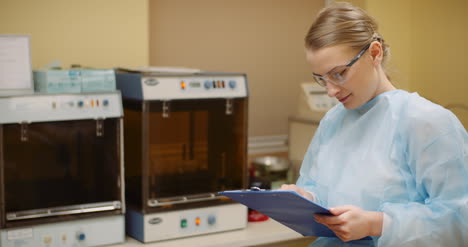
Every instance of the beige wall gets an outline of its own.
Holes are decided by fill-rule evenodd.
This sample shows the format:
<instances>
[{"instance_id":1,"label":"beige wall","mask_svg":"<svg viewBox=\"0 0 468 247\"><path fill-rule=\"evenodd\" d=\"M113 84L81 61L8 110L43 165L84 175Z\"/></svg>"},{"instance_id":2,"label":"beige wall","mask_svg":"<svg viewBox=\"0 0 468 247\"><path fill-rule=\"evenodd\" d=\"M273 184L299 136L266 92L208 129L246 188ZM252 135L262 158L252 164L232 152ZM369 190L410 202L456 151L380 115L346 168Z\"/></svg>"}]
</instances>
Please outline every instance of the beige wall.
<instances>
[{"instance_id":1,"label":"beige wall","mask_svg":"<svg viewBox=\"0 0 468 247\"><path fill-rule=\"evenodd\" d=\"M206 70L237 72L244 72L248 74L250 92L249 113L249 136L279 135L288 134L288 118L296 109L300 82L311 80L311 71L305 60L303 39L318 10L324 5L324 1L296 0L240 0L230 1L208 0L150 0L150 64L154 66L182 66L200 68Z\"/></svg>"},{"instance_id":2,"label":"beige wall","mask_svg":"<svg viewBox=\"0 0 468 247\"><path fill-rule=\"evenodd\" d=\"M462 108L468 109L468 74L467 65L468 49L466 45L468 41L468 19L465 12L468 8L468 0L450 0L446 1L432 0L416 0L408 1L404 0L382 1L366 0L366 9L380 22L383 35L390 42L392 55L391 67L398 86L411 91L416 91L421 95L443 106L454 104L463 106L451 109L459 118L467 129L468 125L468 111Z\"/></svg>"},{"instance_id":3,"label":"beige wall","mask_svg":"<svg viewBox=\"0 0 468 247\"><path fill-rule=\"evenodd\" d=\"M430 0L416 0L412 2L412 20L413 30L411 38L412 42L411 84L411 89L418 92L422 95L444 106L451 104L461 104L468 108L468 50L467 46L468 42L468 19L466 12L468 9L468 1L464 0L450 0L446 1ZM468 111L460 108L452 108L453 112L460 118L466 129L468 128Z\"/></svg>"},{"instance_id":4,"label":"beige wall","mask_svg":"<svg viewBox=\"0 0 468 247\"><path fill-rule=\"evenodd\" d=\"M31 36L32 63L34 68L42 68L54 60L61 61L64 68L75 63L93 67L108 68L116 66L148 66L148 0L63 0L1 0L0 7L0 34L27 34Z\"/></svg>"},{"instance_id":5,"label":"beige wall","mask_svg":"<svg viewBox=\"0 0 468 247\"><path fill-rule=\"evenodd\" d=\"M250 97L249 135L254 136L287 134L287 117L295 113L300 82L310 81L310 70L304 58L303 38L316 13L326 1L292 0L243 0L229 1L207 0L83 0L79 1L65 0L1 0L0 15L0 34L31 34L32 59L34 68L42 67L54 60L60 60L65 67L75 63L97 67L127 66L132 67L148 65L167 66L185 66L211 70L245 72L249 75ZM468 7L468 1L462 0L439 1L435 0L394 0L390 1L352 0L351 2L368 10L379 22L382 34L390 45L392 55L388 69L398 87L412 91L417 91L422 95L445 106L452 104L468 105L468 98L464 95L468 92L467 47L468 39L466 29L468 22L464 12ZM466 126L468 126L468 112L456 107L455 112Z\"/></svg>"},{"instance_id":6,"label":"beige wall","mask_svg":"<svg viewBox=\"0 0 468 247\"><path fill-rule=\"evenodd\" d=\"M376 1L368 0L365 4L365 8L377 21L379 25L379 31L383 36L386 43L390 45L390 55L385 68L390 77L393 84L398 88L410 90L411 60L412 62L411 49L411 34L412 28L411 21L411 1L406 0Z\"/></svg>"}]
</instances>

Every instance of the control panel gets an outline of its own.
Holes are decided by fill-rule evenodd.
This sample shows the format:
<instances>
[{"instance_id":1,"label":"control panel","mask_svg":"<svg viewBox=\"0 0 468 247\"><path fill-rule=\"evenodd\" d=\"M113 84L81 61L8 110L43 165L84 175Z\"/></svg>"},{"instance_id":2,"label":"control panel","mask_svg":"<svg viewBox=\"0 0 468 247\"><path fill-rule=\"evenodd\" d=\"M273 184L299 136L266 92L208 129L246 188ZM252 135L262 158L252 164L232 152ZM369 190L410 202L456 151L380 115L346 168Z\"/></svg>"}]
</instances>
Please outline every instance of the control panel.
<instances>
[{"instance_id":1,"label":"control panel","mask_svg":"<svg viewBox=\"0 0 468 247\"><path fill-rule=\"evenodd\" d=\"M123 242L125 240L124 223L124 216L115 216L103 217L92 219L71 221L67 222L40 225L11 229L4 229L0 231L0 246L5 247L14 247L18 246L25 247L51 247L56 246L67 247L90 246L97 246L106 245Z\"/></svg>"},{"instance_id":2,"label":"control panel","mask_svg":"<svg viewBox=\"0 0 468 247\"><path fill-rule=\"evenodd\" d=\"M127 231L129 235L143 242L150 242L204 234L237 229L245 228L247 224L247 208L239 203L225 205L192 209L159 213L149 214L144 215L138 212L132 210L128 210L126 216Z\"/></svg>"},{"instance_id":3,"label":"control panel","mask_svg":"<svg viewBox=\"0 0 468 247\"><path fill-rule=\"evenodd\" d=\"M247 97L247 91L246 82L244 76L188 76L184 77L142 77L142 85L143 95L145 99L159 99L163 100L180 99L218 98L226 98Z\"/></svg>"},{"instance_id":4,"label":"control panel","mask_svg":"<svg viewBox=\"0 0 468 247\"><path fill-rule=\"evenodd\" d=\"M57 121L88 119L102 119L123 116L122 109L121 97L119 92L111 92L113 93L85 94L41 94L18 96L0 98L0 112L2 112L2 117L0 120L0 124L11 123L29 123L34 122Z\"/></svg>"},{"instance_id":5,"label":"control panel","mask_svg":"<svg viewBox=\"0 0 468 247\"><path fill-rule=\"evenodd\" d=\"M184 233L194 232L199 231L205 231L216 226L217 216L218 218L217 211L212 210L212 211L187 212L180 215L180 231Z\"/></svg>"},{"instance_id":6,"label":"control panel","mask_svg":"<svg viewBox=\"0 0 468 247\"><path fill-rule=\"evenodd\" d=\"M307 104L311 111L324 112L328 111L330 109L334 106L339 103L337 99L333 97L329 97L325 88L319 86L314 83L304 83L301 85Z\"/></svg>"},{"instance_id":7,"label":"control panel","mask_svg":"<svg viewBox=\"0 0 468 247\"><path fill-rule=\"evenodd\" d=\"M195 90L193 91L207 90L219 90L228 89L235 90L237 86L237 80L232 79L228 81L226 80L203 80L205 81L194 79L190 80L186 80L182 79L180 82L180 87L181 89L186 91L190 91Z\"/></svg>"},{"instance_id":8,"label":"control panel","mask_svg":"<svg viewBox=\"0 0 468 247\"><path fill-rule=\"evenodd\" d=\"M328 95L324 94L316 94L312 96L314 97L309 98L307 103L308 103L310 109L315 111L322 112L326 112L337 104L340 103L335 99L337 98L330 98Z\"/></svg>"}]
</instances>

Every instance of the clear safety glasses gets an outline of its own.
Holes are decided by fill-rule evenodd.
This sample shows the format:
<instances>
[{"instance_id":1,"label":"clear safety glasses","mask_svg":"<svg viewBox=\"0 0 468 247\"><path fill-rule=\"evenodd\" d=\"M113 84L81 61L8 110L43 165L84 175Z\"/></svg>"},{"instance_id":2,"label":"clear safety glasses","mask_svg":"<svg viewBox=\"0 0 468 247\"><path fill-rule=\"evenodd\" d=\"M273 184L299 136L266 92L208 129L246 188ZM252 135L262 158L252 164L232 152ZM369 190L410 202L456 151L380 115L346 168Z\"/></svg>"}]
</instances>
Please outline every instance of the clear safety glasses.
<instances>
[{"instance_id":1,"label":"clear safety glasses","mask_svg":"<svg viewBox=\"0 0 468 247\"><path fill-rule=\"evenodd\" d=\"M313 76L316 82L321 86L326 87L328 82L338 86L341 85L347 80L346 73L351 66L363 55L370 46L370 44L368 44L360 51L358 55L351 60L348 64L335 67L323 76L313 73Z\"/></svg>"}]
</instances>

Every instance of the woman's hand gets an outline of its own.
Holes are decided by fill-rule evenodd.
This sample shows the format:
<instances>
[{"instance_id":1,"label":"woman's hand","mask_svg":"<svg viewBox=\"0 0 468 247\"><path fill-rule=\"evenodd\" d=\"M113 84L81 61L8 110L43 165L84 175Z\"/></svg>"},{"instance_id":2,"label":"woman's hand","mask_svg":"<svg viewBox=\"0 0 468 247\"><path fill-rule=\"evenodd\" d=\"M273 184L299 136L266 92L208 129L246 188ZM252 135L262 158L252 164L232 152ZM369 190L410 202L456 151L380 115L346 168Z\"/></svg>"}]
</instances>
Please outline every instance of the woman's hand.
<instances>
[{"instance_id":1,"label":"woman's hand","mask_svg":"<svg viewBox=\"0 0 468 247\"><path fill-rule=\"evenodd\" d=\"M299 187L294 184L284 184L277 190L289 190L297 192L297 193L306 198L312 201L314 201L314 195L307 191Z\"/></svg>"},{"instance_id":2,"label":"woman's hand","mask_svg":"<svg viewBox=\"0 0 468 247\"><path fill-rule=\"evenodd\" d=\"M325 225L333 231L341 240L346 242L363 238L367 236L380 236L382 231L383 217L383 212L366 211L358 207L350 205L330 208L330 212L334 215L331 216L327 215L314 215L317 222Z\"/></svg>"}]
</instances>

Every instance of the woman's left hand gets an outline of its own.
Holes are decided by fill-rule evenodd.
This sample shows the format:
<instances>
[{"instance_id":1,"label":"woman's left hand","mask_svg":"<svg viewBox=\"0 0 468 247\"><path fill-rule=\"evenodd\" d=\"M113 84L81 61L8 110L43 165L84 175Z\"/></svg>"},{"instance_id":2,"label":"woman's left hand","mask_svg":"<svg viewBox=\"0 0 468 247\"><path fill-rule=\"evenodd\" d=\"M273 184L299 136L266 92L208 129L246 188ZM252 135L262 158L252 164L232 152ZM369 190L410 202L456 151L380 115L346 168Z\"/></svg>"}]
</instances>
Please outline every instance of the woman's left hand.
<instances>
[{"instance_id":1,"label":"woman's left hand","mask_svg":"<svg viewBox=\"0 0 468 247\"><path fill-rule=\"evenodd\" d=\"M383 212L366 211L358 207L350 205L330 208L330 212L334 215L314 215L317 222L325 225L333 231L341 240L346 242L363 238L367 236L380 236L382 231L383 217Z\"/></svg>"}]
</instances>

